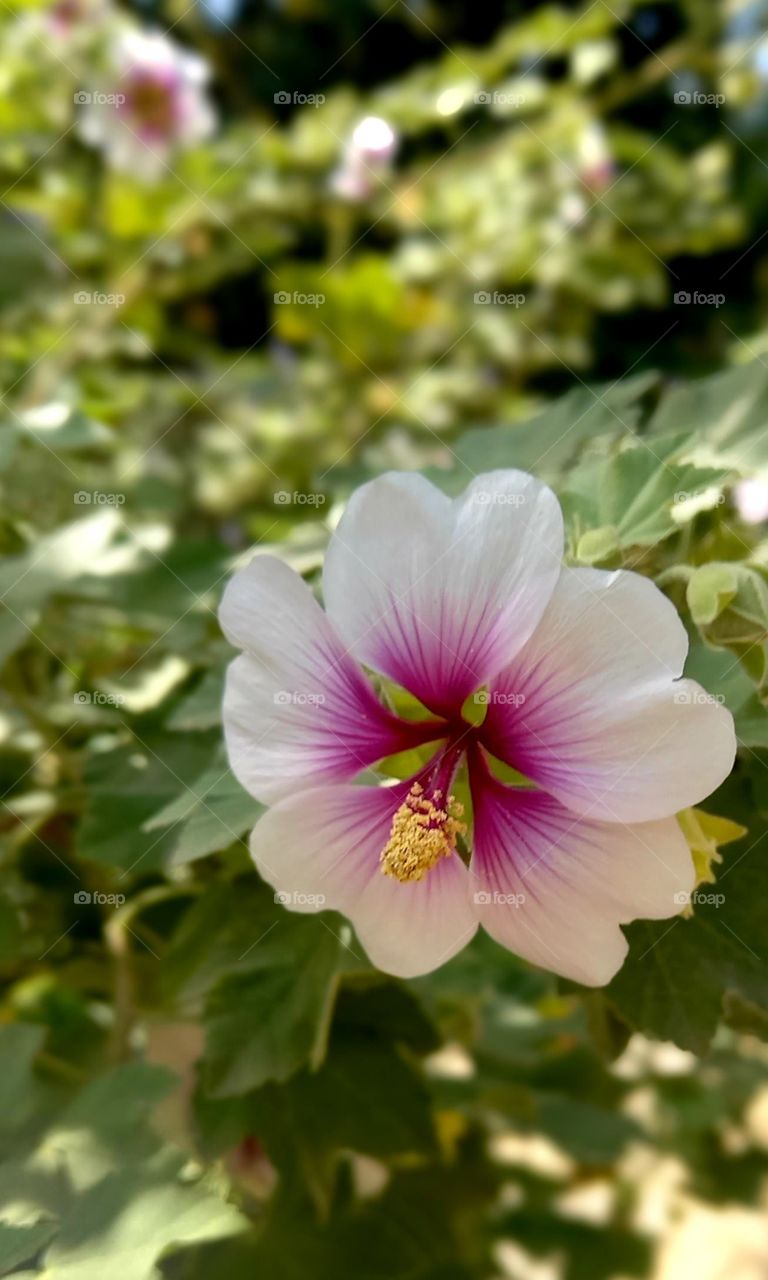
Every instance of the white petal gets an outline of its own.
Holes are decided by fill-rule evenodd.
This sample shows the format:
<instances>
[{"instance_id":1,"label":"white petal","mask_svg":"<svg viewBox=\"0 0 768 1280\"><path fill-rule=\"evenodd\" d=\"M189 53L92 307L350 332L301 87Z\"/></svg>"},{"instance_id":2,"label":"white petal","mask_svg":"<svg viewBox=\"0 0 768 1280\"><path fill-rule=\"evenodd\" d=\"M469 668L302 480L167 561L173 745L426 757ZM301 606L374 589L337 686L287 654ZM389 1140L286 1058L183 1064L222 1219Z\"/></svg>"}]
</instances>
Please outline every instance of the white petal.
<instances>
[{"instance_id":1,"label":"white petal","mask_svg":"<svg viewBox=\"0 0 768 1280\"><path fill-rule=\"evenodd\" d=\"M256 556L246 568L235 574L226 588L220 610L221 626L232 643L246 651L230 665L226 683L223 717L229 759L237 778L257 798L268 803L314 781L349 779L381 758L415 744L419 731L394 717L381 706L365 678L347 654L305 582L285 564L273 556Z\"/></svg>"},{"instance_id":2,"label":"white petal","mask_svg":"<svg viewBox=\"0 0 768 1280\"><path fill-rule=\"evenodd\" d=\"M631 572L564 569L541 623L529 641L494 683L482 736L489 749L578 812L610 821L634 822L665 817L702 800L723 781L732 767L736 744L731 714L690 680L679 680L688 647L686 632L672 604L651 581Z\"/></svg>"},{"instance_id":3,"label":"white petal","mask_svg":"<svg viewBox=\"0 0 768 1280\"><path fill-rule=\"evenodd\" d=\"M661 919L680 913L694 885L695 875L691 853L675 819L629 825L597 822L579 817L542 792L515 791L487 777L475 793L475 839L472 866L474 900L481 923L497 941L533 963L586 985L605 985L619 969L627 951L627 942L618 925L636 918Z\"/></svg>"},{"instance_id":4,"label":"white petal","mask_svg":"<svg viewBox=\"0 0 768 1280\"><path fill-rule=\"evenodd\" d=\"M461 497L452 501L417 473L390 473L362 487L352 497L328 548L323 582L327 609L344 641L360 660L406 687L427 706L443 714L458 711L465 698L497 672L525 642L540 619L559 575L563 544L562 519L556 498L547 487L519 471L499 471L476 477Z\"/></svg>"},{"instance_id":5,"label":"white petal","mask_svg":"<svg viewBox=\"0 0 768 1280\"><path fill-rule=\"evenodd\" d=\"M349 917L371 961L383 970L403 978L430 972L453 956L472 938L477 926L467 887L468 872L457 855L445 858L419 882L401 883L382 874L379 858L390 833L392 817L407 791L408 784L392 787L337 786L312 788L271 808L258 822L251 837L251 851L260 875L275 888L287 908L301 911L338 910Z\"/></svg>"}]
</instances>

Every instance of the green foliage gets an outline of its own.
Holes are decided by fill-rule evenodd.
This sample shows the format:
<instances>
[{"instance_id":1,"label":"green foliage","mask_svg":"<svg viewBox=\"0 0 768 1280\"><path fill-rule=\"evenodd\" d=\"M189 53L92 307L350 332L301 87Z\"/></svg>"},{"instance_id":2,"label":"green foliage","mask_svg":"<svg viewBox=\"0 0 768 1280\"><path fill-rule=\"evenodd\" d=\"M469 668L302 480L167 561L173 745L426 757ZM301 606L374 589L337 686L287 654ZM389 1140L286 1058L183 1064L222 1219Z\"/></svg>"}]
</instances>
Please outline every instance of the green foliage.
<instances>
[{"instance_id":1,"label":"green foliage","mask_svg":"<svg viewBox=\"0 0 768 1280\"><path fill-rule=\"evenodd\" d=\"M0 5L0 230L0 859L0 1274L59 1280L202 1280L213 1275L245 1280L485 1280L501 1271L510 1242L574 1280L650 1275L655 1256L635 1157L683 1163L685 1190L711 1205L756 1202L766 1176L765 1141L748 1129L747 1110L767 1083L768 993L763 899L768 831L767 526L744 519L739 483L767 476L768 373L759 318L764 293L762 87L748 38L712 3L501 6L292 3L250 6L218 28L203 7L161 6L151 16L210 60L220 125L209 141L172 155L156 177L114 170L82 139L73 97L108 72L107 32L95 16L54 34L47 4ZM678 607L692 640L687 672L733 712L741 751L733 777L684 825L702 880L690 912L627 926L629 958L607 990L584 991L525 965L483 935L436 973L406 984L375 972L341 916L288 912L252 870L246 839L262 808L231 777L221 739L221 697L229 652L215 617L224 582L255 546L274 551L315 584L333 521L354 486L390 467L421 470L453 495L483 469L522 467L552 484L564 507L570 563L631 568L654 579ZM398 130L399 154L358 199L344 200L332 186L355 124L374 113ZM602 1219L593 1222L567 1202L601 1182L612 1188ZM727 109L675 105L688 83L727 94ZM324 94L319 106L276 103L281 89ZM684 305L674 294L722 291L724 302Z\"/></svg>"},{"instance_id":2,"label":"green foliage","mask_svg":"<svg viewBox=\"0 0 768 1280\"><path fill-rule=\"evenodd\" d=\"M468 1277L485 1274L496 1241L511 1237L533 1255L560 1251L570 1276L645 1274L651 1243L628 1224L633 1189L621 1171L626 1152L641 1139L664 1151L684 1145L711 1197L735 1167L713 1134L725 1111L736 1116L765 1072L755 1042L768 1028L762 894L765 836L763 682L749 651L759 649L764 547L733 505L733 485L750 470L703 458L698 423L669 432L662 380L645 376L623 385L621 402L605 388L580 391L517 426L474 429L458 440L451 467L437 473L448 490L459 491L467 466L535 466L538 448L564 504L570 553L576 560L638 568L668 589L692 630L690 672L733 709L745 758L688 834L697 858L704 840L729 840L718 859L708 854L692 909L667 922L629 924L630 956L607 990L588 994L531 971L485 937L427 979L404 985L372 972L346 922L335 915L289 913L251 871L244 840L260 810L228 772L217 724L225 651L210 612L227 554L204 540L196 557L180 539L171 554L137 549L109 516L94 550L61 559L72 525L46 536L44 577L34 567L34 551L16 551L12 569L28 569L35 635L18 636L6 662L8 686L24 678L25 696L8 706L19 745L4 751L6 885L1 916L9 1024L0 1037L7 1151L0 1182L7 1189L0 1249L7 1265L64 1277L97 1275L114 1262L129 1277L267 1273L290 1280L311 1265L313 1276ZM706 1055L716 1076L744 1069L744 1084L712 1115L707 1084L687 1074L687 1101L664 1101L664 1122L639 1124L627 1111L628 1084L609 1064L637 1043L636 1032ZM512 1132L521 1140L547 1138L566 1165L543 1177L511 1159L524 1199L513 1211L493 1211L506 1172L494 1145ZM600 1228L559 1216L563 1184L607 1171L620 1186L615 1206ZM312 572L326 527L319 512L304 542L286 529L285 556ZM758 1158L738 1169L746 1188L761 1174ZM446 1045L462 1066L457 1075L439 1066ZM107 593L94 556L106 556L112 589ZM172 1049L154 1057L155 1028Z\"/></svg>"}]
</instances>

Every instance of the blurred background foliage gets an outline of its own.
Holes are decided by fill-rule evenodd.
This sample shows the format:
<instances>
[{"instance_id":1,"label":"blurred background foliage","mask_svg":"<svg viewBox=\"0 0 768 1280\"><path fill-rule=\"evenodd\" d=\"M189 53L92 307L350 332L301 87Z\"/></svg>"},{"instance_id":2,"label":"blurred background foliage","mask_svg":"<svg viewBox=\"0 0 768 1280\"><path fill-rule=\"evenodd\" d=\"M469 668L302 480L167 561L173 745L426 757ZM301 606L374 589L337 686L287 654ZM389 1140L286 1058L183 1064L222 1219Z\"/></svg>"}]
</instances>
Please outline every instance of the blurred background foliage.
<instances>
[{"instance_id":1,"label":"blurred background foliage","mask_svg":"<svg viewBox=\"0 0 768 1280\"><path fill-rule=\"evenodd\" d=\"M0 1272L59 1280L244 1277L380 1280L608 1280L612 1277L759 1280L768 1273L762 1218L768 1199L768 973L765 956L768 392L767 242L768 40L765 3L430 3L375 0L198 0L115 9L105 0L0 5L0 550L0 962L4 984L0 1033ZM290 915L257 880L243 841L259 810L230 777L220 740L220 695L227 650L214 616L223 581L256 543L312 576L349 489L386 467L422 468L453 493L477 470L524 466L556 486L566 513L571 561L646 572L671 595L691 630L690 672L735 712L742 752L735 773L705 808L682 818L706 895L675 921L629 926L630 959L606 992L586 992L530 969L483 937L431 977L401 984L371 970L343 919ZM158 28L208 63L215 129L126 165L85 127L87 95L119 93L115 33Z\"/></svg>"}]
</instances>

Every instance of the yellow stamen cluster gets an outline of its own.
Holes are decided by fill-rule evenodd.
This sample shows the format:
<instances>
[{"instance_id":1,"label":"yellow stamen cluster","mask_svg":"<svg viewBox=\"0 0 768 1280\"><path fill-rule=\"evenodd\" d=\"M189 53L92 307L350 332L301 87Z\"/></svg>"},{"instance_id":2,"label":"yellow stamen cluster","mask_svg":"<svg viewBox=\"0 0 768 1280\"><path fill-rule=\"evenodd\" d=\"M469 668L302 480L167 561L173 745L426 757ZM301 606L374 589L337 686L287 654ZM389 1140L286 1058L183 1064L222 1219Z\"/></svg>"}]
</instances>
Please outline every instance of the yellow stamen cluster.
<instances>
[{"instance_id":1,"label":"yellow stamen cluster","mask_svg":"<svg viewBox=\"0 0 768 1280\"><path fill-rule=\"evenodd\" d=\"M390 837L380 856L381 868L383 873L404 883L422 880L430 869L442 858L455 851L457 836L466 832L466 826L460 820L464 809L452 796L448 797L444 808L440 807L443 792L435 791L432 799L426 797L420 783L414 783L404 802L395 813L392 823Z\"/></svg>"}]
</instances>

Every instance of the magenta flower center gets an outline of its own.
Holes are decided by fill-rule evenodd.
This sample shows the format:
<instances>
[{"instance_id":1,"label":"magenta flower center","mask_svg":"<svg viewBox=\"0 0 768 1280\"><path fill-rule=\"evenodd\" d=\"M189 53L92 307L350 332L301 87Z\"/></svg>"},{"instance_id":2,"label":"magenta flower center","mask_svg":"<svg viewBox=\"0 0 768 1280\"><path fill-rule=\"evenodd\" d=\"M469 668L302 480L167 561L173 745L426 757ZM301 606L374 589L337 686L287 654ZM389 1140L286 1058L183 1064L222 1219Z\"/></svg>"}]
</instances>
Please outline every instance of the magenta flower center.
<instances>
[{"instance_id":1,"label":"magenta flower center","mask_svg":"<svg viewBox=\"0 0 768 1280\"><path fill-rule=\"evenodd\" d=\"M124 109L134 120L140 133L148 137L166 138L172 135L178 122L177 76L170 68L135 68L131 74L125 99Z\"/></svg>"},{"instance_id":2,"label":"magenta flower center","mask_svg":"<svg viewBox=\"0 0 768 1280\"><path fill-rule=\"evenodd\" d=\"M465 752L464 739L474 731L465 727L454 734L441 751L425 768L420 777L413 782L405 799L394 814L389 839L379 855L382 873L405 883L422 880L439 861L455 852L457 837L466 833L466 826L462 821L463 807L451 792L452 784Z\"/></svg>"}]
</instances>

